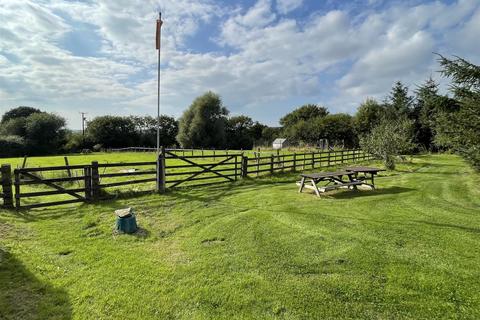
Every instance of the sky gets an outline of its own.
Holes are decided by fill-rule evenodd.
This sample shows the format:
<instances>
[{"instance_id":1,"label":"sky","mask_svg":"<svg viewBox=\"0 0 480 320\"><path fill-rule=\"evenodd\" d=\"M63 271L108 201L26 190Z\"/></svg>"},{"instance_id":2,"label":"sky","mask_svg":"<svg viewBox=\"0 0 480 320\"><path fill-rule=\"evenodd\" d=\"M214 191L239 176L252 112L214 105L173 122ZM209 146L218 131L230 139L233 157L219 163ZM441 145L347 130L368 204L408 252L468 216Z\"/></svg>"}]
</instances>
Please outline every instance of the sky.
<instances>
[{"instance_id":1,"label":"sky","mask_svg":"<svg viewBox=\"0 0 480 320\"><path fill-rule=\"evenodd\" d=\"M161 113L178 118L196 97L210 90L219 94L232 115L245 114L263 123L275 126L284 114L306 103L315 103L327 107L331 113L343 112L353 114L360 103L368 97L383 100L396 80L404 82L412 91L429 77L437 79L445 92L449 81L440 77L436 52L448 57L459 56L480 65L480 0L437 1L333 0L248 0L244 1L184 0L86 0L82 1L36 0L0 0L0 114L15 106L25 105L56 113L66 118L71 129L78 129L81 125L80 112L86 112L88 119L102 115L156 115L157 91L157 52L155 48L155 21L161 9L163 18L161 60Z\"/></svg>"}]
</instances>

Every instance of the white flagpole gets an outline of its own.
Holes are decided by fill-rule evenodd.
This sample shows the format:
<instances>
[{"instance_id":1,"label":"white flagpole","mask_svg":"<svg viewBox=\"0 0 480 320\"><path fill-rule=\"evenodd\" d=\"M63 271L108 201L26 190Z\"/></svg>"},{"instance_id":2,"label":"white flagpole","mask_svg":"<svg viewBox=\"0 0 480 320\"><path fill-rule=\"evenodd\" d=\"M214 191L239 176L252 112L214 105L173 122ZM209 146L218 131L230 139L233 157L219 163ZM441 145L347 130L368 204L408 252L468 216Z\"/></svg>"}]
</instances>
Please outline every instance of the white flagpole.
<instances>
[{"instance_id":1,"label":"white flagpole","mask_svg":"<svg viewBox=\"0 0 480 320\"><path fill-rule=\"evenodd\" d=\"M160 150L160 73L161 51L161 27L162 23L161 18L161 12L159 12L159 22L157 22L158 33L158 37L156 46L158 47L158 67L157 90L157 159L156 180L156 184L158 193L163 191L162 183L164 186L164 182L160 181L163 179L164 181L164 175L161 161L160 156L161 151Z\"/></svg>"},{"instance_id":2,"label":"white flagpole","mask_svg":"<svg viewBox=\"0 0 480 320\"><path fill-rule=\"evenodd\" d=\"M161 52L161 47L159 43L158 54L158 68L157 89L157 156L159 156L160 152L160 72ZM161 42L161 24L158 31L160 33L159 36L159 42L160 42ZM159 12L159 19L161 22L161 12Z\"/></svg>"}]
</instances>

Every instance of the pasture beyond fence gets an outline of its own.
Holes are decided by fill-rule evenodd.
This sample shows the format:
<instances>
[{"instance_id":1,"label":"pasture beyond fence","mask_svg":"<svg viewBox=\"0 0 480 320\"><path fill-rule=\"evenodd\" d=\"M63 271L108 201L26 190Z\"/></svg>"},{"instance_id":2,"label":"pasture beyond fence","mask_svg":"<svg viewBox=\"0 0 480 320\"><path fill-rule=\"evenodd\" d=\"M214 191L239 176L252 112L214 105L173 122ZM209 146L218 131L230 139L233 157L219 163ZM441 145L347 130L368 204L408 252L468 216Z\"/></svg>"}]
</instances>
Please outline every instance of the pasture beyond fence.
<instances>
[{"instance_id":1,"label":"pasture beyond fence","mask_svg":"<svg viewBox=\"0 0 480 320\"><path fill-rule=\"evenodd\" d=\"M210 153L193 151L185 153L182 149L163 149L156 161L119 163L99 163L95 161L88 164L41 167L26 167L12 169L8 163L1 166L1 186L0 197L5 208L27 209L83 202L93 202L110 197L121 192L149 192L157 190L163 192L169 189L185 186L196 186L235 181L241 178L254 177L281 172L301 171L334 166L341 164L370 160L374 157L358 149L330 151L274 154L250 153L230 151ZM137 185L134 190L127 189L133 185Z\"/></svg>"}]
</instances>

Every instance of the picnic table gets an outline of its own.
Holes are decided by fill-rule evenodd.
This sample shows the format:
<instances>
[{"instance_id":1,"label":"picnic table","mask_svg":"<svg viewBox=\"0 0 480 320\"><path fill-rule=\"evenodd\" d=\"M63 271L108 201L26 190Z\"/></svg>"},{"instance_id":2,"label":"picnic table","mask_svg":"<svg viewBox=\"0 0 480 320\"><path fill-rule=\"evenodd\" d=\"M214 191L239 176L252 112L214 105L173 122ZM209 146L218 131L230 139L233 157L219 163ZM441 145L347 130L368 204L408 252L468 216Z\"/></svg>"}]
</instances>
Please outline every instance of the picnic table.
<instances>
[{"instance_id":1,"label":"picnic table","mask_svg":"<svg viewBox=\"0 0 480 320\"><path fill-rule=\"evenodd\" d=\"M299 185L299 192L302 192L303 188L306 188L314 190L317 196L320 196L320 192L324 192L338 188L344 187L347 188L352 188L356 189L356 186L363 184L363 181L355 180L355 172L351 171L338 171L336 172L326 172L306 174L301 174L301 181L296 184ZM327 185L318 187L318 184L322 182L327 182ZM310 181L310 185L308 184Z\"/></svg>"},{"instance_id":2,"label":"picnic table","mask_svg":"<svg viewBox=\"0 0 480 320\"><path fill-rule=\"evenodd\" d=\"M365 183L365 182L362 184L369 186L373 189L375 189L374 180L374 176L378 174L378 172L385 171L387 171L386 170L378 168L361 166L357 166L355 167L346 167L345 170L351 172L355 173L354 178L355 180L360 181L370 181L370 183Z\"/></svg>"},{"instance_id":3,"label":"picnic table","mask_svg":"<svg viewBox=\"0 0 480 320\"><path fill-rule=\"evenodd\" d=\"M320 196L320 192L324 192L340 188L357 189L357 185L366 185L375 190L374 181L374 176L381 171L386 171L383 169L368 167L347 167L342 171L301 174L301 181L298 182L300 193L305 188L314 190L317 196ZM326 185L318 185L323 182L326 182Z\"/></svg>"}]
</instances>

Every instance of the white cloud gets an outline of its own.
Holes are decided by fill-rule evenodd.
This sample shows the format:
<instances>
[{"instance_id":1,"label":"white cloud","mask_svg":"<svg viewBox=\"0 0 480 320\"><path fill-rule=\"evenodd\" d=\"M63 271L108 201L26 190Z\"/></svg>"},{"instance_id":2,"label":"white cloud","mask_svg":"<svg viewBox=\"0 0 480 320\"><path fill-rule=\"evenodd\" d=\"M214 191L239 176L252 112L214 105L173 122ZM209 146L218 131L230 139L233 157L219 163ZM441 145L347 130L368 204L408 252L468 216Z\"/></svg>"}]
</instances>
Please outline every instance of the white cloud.
<instances>
[{"instance_id":1,"label":"white cloud","mask_svg":"<svg viewBox=\"0 0 480 320\"><path fill-rule=\"evenodd\" d=\"M277 0L277 9L280 13L285 14L296 9L302 5L303 1L304 0Z\"/></svg>"},{"instance_id":2,"label":"white cloud","mask_svg":"<svg viewBox=\"0 0 480 320\"><path fill-rule=\"evenodd\" d=\"M226 8L210 0L165 0L162 5L164 21L162 46L162 110L178 117L197 95L209 90L219 92L233 113L246 113L272 124L276 122L292 101L323 102L333 111L353 112L358 103L368 96L380 98L386 94L395 80L401 80L411 86L421 82L438 69L432 51L468 57L479 64L480 48L477 39L480 28L480 4L475 0L463 0L447 5L439 1L417 6L393 5L381 11L369 11L356 15L346 11L315 12L301 20L288 19L281 15L299 7L303 1L259 0L250 8ZM108 113L154 113L156 102L156 55L154 37L157 1L150 0L71 2L56 0L38 2L2 0L0 12L0 113L10 106L24 104L49 108L76 120L78 107L86 110L91 116ZM79 22L87 22L101 39L100 52L94 56L76 56L61 46L60 41ZM212 52L195 52L187 47L189 38L197 34L203 24L213 26L204 41L214 38L222 47Z\"/></svg>"}]
</instances>

